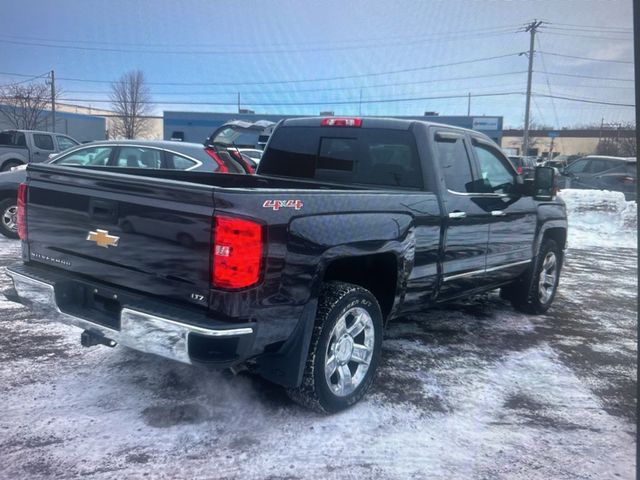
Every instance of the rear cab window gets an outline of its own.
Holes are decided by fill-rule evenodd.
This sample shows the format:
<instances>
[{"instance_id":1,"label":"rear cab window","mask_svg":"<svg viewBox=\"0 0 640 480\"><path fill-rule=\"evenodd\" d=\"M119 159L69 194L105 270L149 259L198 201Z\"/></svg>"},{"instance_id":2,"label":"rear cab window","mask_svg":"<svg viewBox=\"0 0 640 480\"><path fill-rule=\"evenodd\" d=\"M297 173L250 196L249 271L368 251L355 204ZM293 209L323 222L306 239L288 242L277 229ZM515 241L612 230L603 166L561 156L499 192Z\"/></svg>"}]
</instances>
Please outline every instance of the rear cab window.
<instances>
[{"instance_id":1,"label":"rear cab window","mask_svg":"<svg viewBox=\"0 0 640 480\"><path fill-rule=\"evenodd\" d=\"M10 131L0 132L0 145L6 146L19 147L26 147L26 141L24 133L20 132Z\"/></svg>"},{"instance_id":2,"label":"rear cab window","mask_svg":"<svg viewBox=\"0 0 640 480\"><path fill-rule=\"evenodd\" d=\"M268 147L260 160L259 174L300 178L340 184L375 186L404 189L422 189L424 185L421 166L413 133L407 130L395 130L375 128L334 128L291 126L285 125L275 130Z\"/></svg>"}]
</instances>

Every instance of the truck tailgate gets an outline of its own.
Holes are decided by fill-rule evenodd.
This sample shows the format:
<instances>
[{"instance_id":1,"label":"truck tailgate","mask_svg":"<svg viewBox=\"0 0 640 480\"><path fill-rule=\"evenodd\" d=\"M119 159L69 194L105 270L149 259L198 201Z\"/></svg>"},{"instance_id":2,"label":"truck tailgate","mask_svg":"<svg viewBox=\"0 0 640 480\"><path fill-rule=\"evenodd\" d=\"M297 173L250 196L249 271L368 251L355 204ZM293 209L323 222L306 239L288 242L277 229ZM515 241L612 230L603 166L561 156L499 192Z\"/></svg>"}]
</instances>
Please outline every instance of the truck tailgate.
<instances>
[{"instance_id":1,"label":"truck tailgate","mask_svg":"<svg viewBox=\"0 0 640 480\"><path fill-rule=\"evenodd\" d=\"M111 284L202 306L207 306L210 281L210 245L212 233L213 201L213 188L205 185L123 174L73 168L36 166L29 168L27 217L28 251L30 261L54 266Z\"/></svg>"}]
</instances>

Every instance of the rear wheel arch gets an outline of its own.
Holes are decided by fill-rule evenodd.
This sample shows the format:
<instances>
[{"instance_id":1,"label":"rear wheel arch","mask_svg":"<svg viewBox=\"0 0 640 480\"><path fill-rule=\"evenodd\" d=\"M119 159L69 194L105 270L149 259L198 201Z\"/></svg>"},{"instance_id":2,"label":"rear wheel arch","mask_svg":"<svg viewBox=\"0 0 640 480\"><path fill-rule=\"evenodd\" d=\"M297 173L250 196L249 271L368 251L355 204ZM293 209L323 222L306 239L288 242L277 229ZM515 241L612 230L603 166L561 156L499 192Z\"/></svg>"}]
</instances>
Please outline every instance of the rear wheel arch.
<instances>
[{"instance_id":1,"label":"rear wheel arch","mask_svg":"<svg viewBox=\"0 0 640 480\"><path fill-rule=\"evenodd\" d=\"M323 272L318 281L322 284L329 282L343 282L362 287L372 293L378 302L384 319L388 318L394 307L399 287L398 283L400 262L394 252L387 252L368 255L349 256L332 259L324 265Z\"/></svg>"},{"instance_id":2,"label":"rear wheel arch","mask_svg":"<svg viewBox=\"0 0 640 480\"><path fill-rule=\"evenodd\" d=\"M25 162L17 158L11 158L4 160L0 166L0 171L8 171L10 167L21 165L25 164Z\"/></svg>"}]
</instances>

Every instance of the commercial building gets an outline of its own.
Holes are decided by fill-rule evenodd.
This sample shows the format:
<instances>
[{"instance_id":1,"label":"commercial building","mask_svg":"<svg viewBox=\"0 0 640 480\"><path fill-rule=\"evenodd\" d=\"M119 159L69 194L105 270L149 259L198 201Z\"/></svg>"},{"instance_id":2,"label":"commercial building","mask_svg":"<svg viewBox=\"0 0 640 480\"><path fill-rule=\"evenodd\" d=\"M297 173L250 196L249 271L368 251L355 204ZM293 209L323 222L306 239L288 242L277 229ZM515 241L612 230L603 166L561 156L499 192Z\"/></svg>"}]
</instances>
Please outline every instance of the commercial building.
<instances>
[{"instance_id":1,"label":"commercial building","mask_svg":"<svg viewBox=\"0 0 640 480\"><path fill-rule=\"evenodd\" d=\"M218 113L175 111L165 111L163 115L164 127L164 139L180 138L185 141L200 143L209 137L214 130L226 122L232 120L242 120L250 122L265 120L276 122L282 119L300 117L304 115L277 115L246 113ZM429 115L425 116L393 116L399 118L430 121L467 128L483 132L499 144L502 139L502 132L503 118L499 116L450 116Z\"/></svg>"},{"instance_id":2,"label":"commercial building","mask_svg":"<svg viewBox=\"0 0 640 480\"><path fill-rule=\"evenodd\" d=\"M610 140L633 139L636 135L636 129L608 128L600 129L571 129L549 130L530 130L529 155L535 156L548 157L551 151L552 156L561 155L585 155L594 154L601 140ZM522 154L523 130L504 130L501 145L503 149L511 154L518 155Z\"/></svg>"},{"instance_id":3,"label":"commercial building","mask_svg":"<svg viewBox=\"0 0 640 480\"><path fill-rule=\"evenodd\" d=\"M101 116L67 112L68 111L56 111L56 132L68 135L81 142L87 142L97 140L104 140L106 133L106 118ZM52 131L52 116L50 111L44 111L37 129L47 131ZM0 130L12 129L14 127L0 111ZM0 110L7 107L0 105Z\"/></svg>"}]
</instances>

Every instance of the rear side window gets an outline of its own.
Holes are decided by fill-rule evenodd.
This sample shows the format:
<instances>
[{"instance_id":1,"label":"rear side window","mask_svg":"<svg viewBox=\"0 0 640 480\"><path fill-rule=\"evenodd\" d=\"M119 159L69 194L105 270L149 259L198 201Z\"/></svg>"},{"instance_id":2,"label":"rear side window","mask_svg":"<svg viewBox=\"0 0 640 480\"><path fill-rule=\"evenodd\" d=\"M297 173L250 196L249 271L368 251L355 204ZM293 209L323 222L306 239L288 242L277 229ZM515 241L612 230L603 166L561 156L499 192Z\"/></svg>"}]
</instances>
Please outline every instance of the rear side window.
<instances>
[{"instance_id":1,"label":"rear side window","mask_svg":"<svg viewBox=\"0 0 640 480\"><path fill-rule=\"evenodd\" d=\"M473 182L470 159L462 137L454 135L443 137L436 136L436 144L437 154L444 176L446 185L449 190L462 193L471 193L473 190Z\"/></svg>"},{"instance_id":2,"label":"rear side window","mask_svg":"<svg viewBox=\"0 0 640 480\"><path fill-rule=\"evenodd\" d=\"M121 147L116 160L115 166L119 167L136 168L158 169L162 168L162 151L158 150L139 147Z\"/></svg>"},{"instance_id":3,"label":"rear side window","mask_svg":"<svg viewBox=\"0 0 640 480\"><path fill-rule=\"evenodd\" d=\"M33 134L34 143L37 148L44 150L48 150L52 151L55 149L52 136L44 134Z\"/></svg>"},{"instance_id":4,"label":"rear side window","mask_svg":"<svg viewBox=\"0 0 640 480\"><path fill-rule=\"evenodd\" d=\"M112 151L112 147L102 146L100 147L91 147L79 149L67 154L62 155L58 157L52 162L53 164L75 166L106 166L109 160Z\"/></svg>"},{"instance_id":5,"label":"rear side window","mask_svg":"<svg viewBox=\"0 0 640 480\"><path fill-rule=\"evenodd\" d=\"M195 161L189 159L179 155L170 153L167 153L169 162L169 168L180 170L187 170L197 165Z\"/></svg>"},{"instance_id":6,"label":"rear side window","mask_svg":"<svg viewBox=\"0 0 640 480\"><path fill-rule=\"evenodd\" d=\"M333 183L352 184L418 189L423 187L421 167L413 135L407 131L379 129L292 127L280 127L274 134L260 162L259 173L263 174L312 179Z\"/></svg>"}]
</instances>

